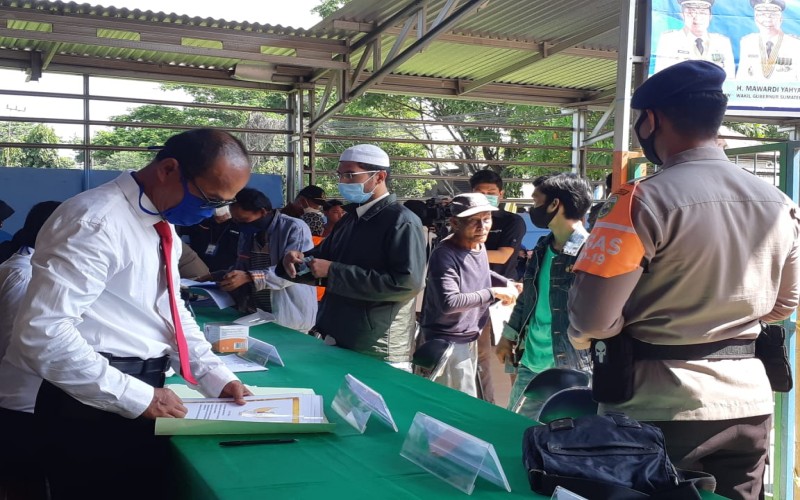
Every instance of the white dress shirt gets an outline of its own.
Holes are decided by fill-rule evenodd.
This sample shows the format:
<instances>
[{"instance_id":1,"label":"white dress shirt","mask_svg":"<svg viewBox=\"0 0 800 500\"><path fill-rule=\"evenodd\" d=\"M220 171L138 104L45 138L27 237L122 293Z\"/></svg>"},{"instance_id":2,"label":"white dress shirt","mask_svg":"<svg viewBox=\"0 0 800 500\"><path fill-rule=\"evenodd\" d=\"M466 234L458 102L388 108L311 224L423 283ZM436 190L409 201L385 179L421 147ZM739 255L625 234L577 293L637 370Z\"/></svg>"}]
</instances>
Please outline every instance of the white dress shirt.
<instances>
[{"instance_id":1,"label":"white dress shirt","mask_svg":"<svg viewBox=\"0 0 800 500\"><path fill-rule=\"evenodd\" d=\"M31 266L30 261L33 250L28 247L24 247L0 265L0 360L4 357L11 337L14 320L31 278ZM13 392L0 406L7 409L33 413L35 401L42 379L30 369L18 362L14 364L8 363L0 363L0 379L13 381Z\"/></svg>"},{"instance_id":2,"label":"white dress shirt","mask_svg":"<svg viewBox=\"0 0 800 500\"><path fill-rule=\"evenodd\" d=\"M179 365L164 268L159 249L160 239L154 227L161 217L146 213L142 208L157 212L130 173L124 173L115 180L71 198L58 208L43 227L37 240L37 249L31 261L33 270L29 288L14 325L14 336L8 350L9 361L18 358L41 376L85 404L130 418L138 417L148 408L154 393L153 387L112 367L100 353L148 359L170 354L173 368L178 369ZM218 397L225 385L236 378L213 353L194 320L179 299L179 311L189 351L192 372L205 396ZM175 243L172 249L172 273L175 289L179 288L178 262L181 246ZM0 379L0 406L5 396L14 392L14 381Z\"/></svg>"}]
</instances>

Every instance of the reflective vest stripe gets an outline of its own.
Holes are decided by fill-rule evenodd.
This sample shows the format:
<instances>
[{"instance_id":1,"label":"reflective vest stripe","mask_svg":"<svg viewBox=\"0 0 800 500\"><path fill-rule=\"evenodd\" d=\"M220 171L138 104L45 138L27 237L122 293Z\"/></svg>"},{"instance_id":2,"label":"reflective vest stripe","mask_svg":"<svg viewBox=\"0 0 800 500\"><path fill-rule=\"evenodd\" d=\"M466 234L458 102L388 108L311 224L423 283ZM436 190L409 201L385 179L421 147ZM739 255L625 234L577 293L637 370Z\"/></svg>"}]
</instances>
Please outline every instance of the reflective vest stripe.
<instances>
[{"instance_id":1,"label":"reflective vest stripe","mask_svg":"<svg viewBox=\"0 0 800 500\"><path fill-rule=\"evenodd\" d=\"M631 213L633 197L637 184L624 186L613 195L609 199L601 210L598 219L580 253L573 269L579 271L607 278L625 274L635 270L640 267L644 254L644 247L634 228Z\"/></svg>"}]
</instances>

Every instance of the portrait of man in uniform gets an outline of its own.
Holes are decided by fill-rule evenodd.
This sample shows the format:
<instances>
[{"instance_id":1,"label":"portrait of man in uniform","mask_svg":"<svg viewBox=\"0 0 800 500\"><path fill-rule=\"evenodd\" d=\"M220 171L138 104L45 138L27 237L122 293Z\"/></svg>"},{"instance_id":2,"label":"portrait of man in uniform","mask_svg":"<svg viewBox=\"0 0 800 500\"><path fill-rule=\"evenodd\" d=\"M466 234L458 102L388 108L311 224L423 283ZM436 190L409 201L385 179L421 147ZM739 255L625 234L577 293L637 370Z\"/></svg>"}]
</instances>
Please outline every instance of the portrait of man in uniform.
<instances>
[{"instance_id":1,"label":"portrait of man in uniform","mask_svg":"<svg viewBox=\"0 0 800 500\"><path fill-rule=\"evenodd\" d=\"M754 13L754 20L759 32L746 35L740 39L740 57L738 70L736 76L737 80L758 81L778 81L782 82L797 81L800 77L800 40L797 36L786 33L782 30L783 14L785 7L785 0L750 0Z\"/></svg>"},{"instance_id":2,"label":"portrait of man in uniform","mask_svg":"<svg viewBox=\"0 0 800 500\"><path fill-rule=\"evenodd\" d=\"M708 31L712 16L711 9L715 0L678 0L684 24L681 29L665 31L660 36L654 56L656 73L670 66L686 60L703 60L715 63L724 69L728 79L733 79L735 74L735 63L730 38L718 33L712 33Z\"/></svg>"}]
</instances>

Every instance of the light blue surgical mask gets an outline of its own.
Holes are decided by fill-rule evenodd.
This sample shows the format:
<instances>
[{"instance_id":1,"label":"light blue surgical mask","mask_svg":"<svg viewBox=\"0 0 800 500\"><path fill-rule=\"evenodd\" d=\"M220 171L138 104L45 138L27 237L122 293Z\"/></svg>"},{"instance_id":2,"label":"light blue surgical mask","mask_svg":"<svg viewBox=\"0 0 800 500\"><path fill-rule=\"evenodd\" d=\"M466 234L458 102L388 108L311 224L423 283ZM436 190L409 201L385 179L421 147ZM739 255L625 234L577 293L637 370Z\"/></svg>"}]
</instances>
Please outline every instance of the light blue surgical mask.
<instances>
[{"instance_id":1,"label":"light blue surgical mask","mask_svg":"<svg viewBox=\"0 0 800 500\"><path fill-rule=\"evenodd\" d=\"M498 207L499 203L499 197L496 195L485 195L485 196L490 204L494 207Z\"/></svg>"},{"instance_id":2,"label":"light blue surgical mask","mask_svg":"<svg viewBox=\"0 0 800 500\"><path fill-rule=\"evenodd\" d=\"M343 198L353 203L357 203L359 204L364 203L371 198L375 188L369 192L364 192L364 184L377 174L374 173L362 183L339 183L338 186L339 191Z\"/></svg>"}]
</instances>

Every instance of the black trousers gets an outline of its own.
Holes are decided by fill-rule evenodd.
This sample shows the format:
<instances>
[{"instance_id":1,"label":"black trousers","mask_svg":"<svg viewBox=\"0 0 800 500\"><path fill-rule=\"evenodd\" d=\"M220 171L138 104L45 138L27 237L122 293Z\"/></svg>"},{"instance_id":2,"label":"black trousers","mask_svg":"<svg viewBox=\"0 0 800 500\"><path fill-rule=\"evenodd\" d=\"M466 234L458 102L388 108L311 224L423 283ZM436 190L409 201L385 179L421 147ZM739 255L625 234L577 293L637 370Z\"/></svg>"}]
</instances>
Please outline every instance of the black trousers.
<instances>
[{"instance_id":1,"label":"black trousers","mask_svg":"<svg viewBox=\"0 0 800 500\"><path fill-rule=\"evenodd\" d=\"M172 497L172 488L167 480L170 454L168 438L154 435L154 421L142 418L128 419L116 414L96 409L83 404L45 380L39 390L35 410L36 424L42 437L43 459L52 499L156 499Z\"/></svg>"},{"instance_id":2,"label":"black trousers","mask_svg":"<svg viewBox=\"0 0 800 500\"><path fill-rule=\"evenodd\" d=\"M670 458L677 467L689 470L702 471L714 475L717 482L716 493L732 500L756 500L764 498L763 478L769 446L769 439L772 420L771 414L753 417L718 421L662 421L648 422L662 429Z\"/></svg>"},{"instance_id":3,"label":"black trousers","mask_svg":"<svg viewBox=\"0 0 800 500\"><path fill-rule=\"evenodd\" d=\"M41 461L42 456L41 444L34 420L34 415L30 413L0 408L0 497L9 500L38 500L47 498L47 490L44 473Z\"/></svg>"}]
</instances>

